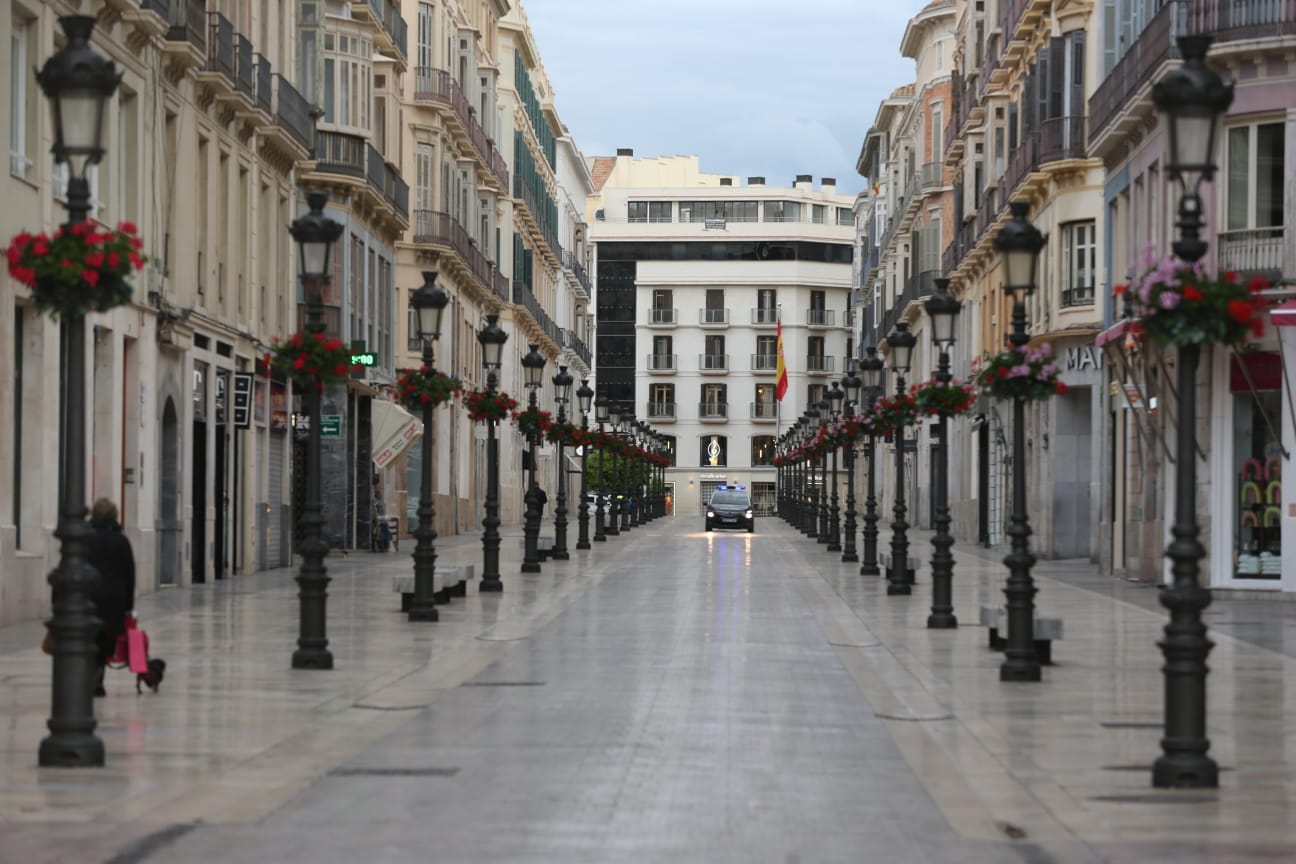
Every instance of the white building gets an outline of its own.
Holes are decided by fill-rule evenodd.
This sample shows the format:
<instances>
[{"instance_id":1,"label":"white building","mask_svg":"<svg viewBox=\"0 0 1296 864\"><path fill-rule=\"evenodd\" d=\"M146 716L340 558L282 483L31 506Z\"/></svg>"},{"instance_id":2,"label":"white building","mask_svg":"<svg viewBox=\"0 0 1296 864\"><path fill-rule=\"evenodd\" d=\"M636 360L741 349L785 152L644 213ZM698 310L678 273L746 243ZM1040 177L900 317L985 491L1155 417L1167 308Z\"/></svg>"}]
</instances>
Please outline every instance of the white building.
<instances>
[{"instance_id":1,"label":"white building","mask_svg":"<svg viewBox=\"0 0 1296 864\"><path fill-rule=\"evenodd\" d=\"M854 241L852 197L836 193L834 180L824 177L817 189L810 175L799 175L792 187L769 187L757 176L740 185L735 177L701 173L696 156L635 159L629 150L592 160L595 192L589 203L590 230L598 260L596 371L599 395L633 405L633 414L669 438L675 461L665 478L675 514L697 515L716 483L733 482L749 485L759 513L773 511L776 470L769 464L777 436L842 375L851 350L848 311ZM789 388L782 402L776 402L776 326L781 315Z\"/></svg>"}]
</instances>

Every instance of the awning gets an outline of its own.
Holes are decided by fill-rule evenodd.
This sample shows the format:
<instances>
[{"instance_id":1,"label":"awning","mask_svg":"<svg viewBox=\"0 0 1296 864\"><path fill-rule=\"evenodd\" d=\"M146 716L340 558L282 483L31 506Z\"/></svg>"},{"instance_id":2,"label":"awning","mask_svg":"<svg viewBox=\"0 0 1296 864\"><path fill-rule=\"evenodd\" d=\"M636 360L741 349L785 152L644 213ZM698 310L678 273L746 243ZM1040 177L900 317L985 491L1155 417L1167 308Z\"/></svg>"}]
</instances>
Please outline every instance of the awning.
<instances>
[{"instance_id":1,"label":"awning","mask_svg":"<svg viewBox=\"0 0 1296 864\"><path fill-rule=\"evenodd\" d=\"M1128 319L1121 319L1106 329L1096 335L1094 342L1097 347L1102 347L1112 341L1124 335L1131 325L1138 322Z\"/></svg>"},{"instance_id":2,"label":"awning","mask_svg":"<svg viewBox=\"0 0 1296 864\"><path fill-rule=\"evenodd\" d=\"M1269 311L1273 324L1277 327L1296 326L1296 297L1285 301L1273 307Z\"/></svg>"},{"instance_id":3,"label":"awning","mask_svg":"<svg viewBox=\"0 0 1296 864\"><path fill-rule=\"evenodd\" d=\"M397 458L413 440L422 434L422 424L420 420L394 402L375 398L371 404L371 422L373 449L373 461L376 468L384 468Z\"/></svg>"}]
</instances>

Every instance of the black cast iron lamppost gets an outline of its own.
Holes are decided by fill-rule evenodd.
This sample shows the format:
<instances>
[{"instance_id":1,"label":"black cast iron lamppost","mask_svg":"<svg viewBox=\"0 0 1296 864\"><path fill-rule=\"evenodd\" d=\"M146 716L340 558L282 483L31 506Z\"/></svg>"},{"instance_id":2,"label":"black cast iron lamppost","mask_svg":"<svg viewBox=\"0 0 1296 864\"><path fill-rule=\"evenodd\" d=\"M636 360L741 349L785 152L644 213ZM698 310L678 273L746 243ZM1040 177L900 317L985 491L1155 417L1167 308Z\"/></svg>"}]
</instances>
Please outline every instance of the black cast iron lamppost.
<instances>
[{"instance_id":1,"label":"black cast iron lamppost","mask_svg":"<svg viewBox=\"0 0 1296 864\"><path fill-rule=\"evenodd\" d=\"M845 534L842 559L845 564L859 561L856 549L856 457L854 441L849 441L846 447L845 456L845 468L847 476L847 488L844 530ZM840 381L847 407L848 416L855 419L859 412L859 403L862 381L857 375L858 361L852 357L848 364L848 374Z\"/></svg>"},{"instance_id":2,"label":"black cast iron lamppost","mask_svg":"<svg viewBox=\"0 0 1296 864\"><path fill-rule=\"evenodd\" d=\"M1010 571L1004 591L1007 601L1008 634L1004 661L1000 669L1000 681L1034 682L1041 680L1041 669L1034 645L1034 596L1036 592L1031 575L1031 569L1036 560L1029 550L1031 531L1027 512L1024 415L1025 401L1015 397L1013 404L1013 499L1008 535L1011 539L1011 550L1004 560ZM1037 259L1046 239L1028 220L1029 203L1016 199L1010 205L1013 217L995 239L994 246L1003 258L1005 289L1013 299L1012 329L1008 342L1019 350L1023 350L1028 341L1025 298L1034 292Z\"/></svg>"},{"instance_id":3,"label":"black cast iron lamppost","mask_svg":"<svg viewBox=\"0 0 1296 864\"><path fill-rule=\"evenodd\" d=\"M587 470L589 443L586 435L580 448L581 500L578 509L578 539L576 545L576 550L587 550L591 548L589 536L589 515L588 496L589 492ZM583 379L576 393L581 417L581 428L583 433L587 433L589 428L589 414L595 393L588 383L588 379Z\"/></svg>"},{"instance_id":4,"label":"black cast iron lamppost","mask_svg":"<svg viewBox=\"0 0 1296 864\"><path fill-rule=\"evenodd\" d=\"M902 422L894 432L895 444L895 482L891 547L892 551L892 561L888 576L887 595L910 595L912 589L908 566L907 511L905 499L905 428ZM917 338L909 331L907 322L899 321L887 339L890 367L896 376L895 393L897 398L905 394L905 375L910 368L913 349Z\"/></svg>"},{"instance_id":5,"label":"black cast iron lamppost","mask_svg":"<svg viewBox=\"0 0 1296 864\"><path fill-rule=\"evenodd\" d=\"M932 571L932 604L926 626L931 629L947 629L957 627L957 617L953 614L952 593L953 557L950 551L954 541L948 530L951 522L948 500L948 415L941 411L937 425L939 443L935 468L937 476L933 480L935 519L935 532L932 542L934 549L931 561ZM935 282L935 293L925 302L925 309L931 320L933 340L939 351L938 370L935 380L948 387L953 379L950 369L950 350L955 341L955 322L962 304L949 290L949 279L939 277Z\"/></svg>"},{"instance_id":6,"label":"black cast iron lamppost","mask_svg":"<svg viewBox=\"0 0 1296 864\"><path fill-rule=\"evenodd\" d=\"M839 447L832 447L832 465L831 494L829 520L829 541L826 550L838 552L842 551L841 540L838 469ZM845 397L844 392L835 381L832 388L827 392L827 399L831 407L831 419L834 424L840 419L842 404Z\"/></svg>"},{"instance_id":7,"label":"black cast iron lamppost","mask_svg":"<svg viewBox=\"0 0 1296 864\"><path fill-rule=\"evenodd\" d=\"M612 488L609 494L609 516L607 528L605 533L609 536L620 536L620 515L622 508L621 490L622 484L622 457L613 453L613 458L611 474L611 480ZM609 400L607 407L607 418L610 429L610 436L619 437L621 414L621 404L614 400Z\"/></svg>"},{"instance_id":8,"label":"black cast iron lamppost","mask_svg":"<svg viewBox=\"0 0 1296 864\"><path fill-rule=\"evenodd\" d=\"M65 356L63 405L65 426L62 442L64 467L59 523L55 535L60 539L60 563L47 579L52 589L53 615L46 625L52 639L52 703L47 725L50 733L39 745L38 764L44 767L102 767L105 760L104 742L94 733L97 726L93 705L96 671L97 636L100 626L92 599L100 576L86 558L93 530L87 522L85 439L86 435L85 322L83 313L62 316ZM84 223L88 217L90 192L86 169L102 159L103 108L121 80L113 64L88 44L96 19L87 15L59 18L67 38L65 46L48 59L36 77L51 104L55 128L54 162L70 166L67 196L68 226Z\"/></svg>"},{"instance_id":9,"label":"black cast iron lamppost","mask_svg":"<svg viewBox=\"0 0 1296 864\"><path fill-rule=\"evenodd\" d=\"M297 580L299 585L300 631L297 649L292 656L292 667L299 669L333 669L333 658L327 647L327 587L330 581L323 561L329 548L323 537L323 521L320 491L320 435L321 393L316 387L308 387L304 396L307 408L308 427L305 498L301 520L304 535L301 550L303 561ZM323 319L323 289L330 279L331 247L341 235L343 226L322 212L328 196L323 192L315 191L307 195L309 212L293 222L289 230L300 251L300 270L307 306L306 332L321 335L325 330Z\"/></svg>"},{"instance_id":10,"label":"black cast iron lamppost","mask_svg":"<svg viewBox=\"0 0 1296 864\"><path fill-rule=\"evenodd\" d=\"M1172 584L1161 591L1160 601L1171 614L1159 645L1165 659L1164 734L1160 742L1162 753L1153 766L1153 786L1176 788L1217 788L1219 767L1207 753L1211 744L1206 734L1206 661L1212 646L1201 615L1212 599L1210 589L1199 584L1199 561L1206 553L1198 540L1199 528L1196 517L1197 471L1195 434L1197 373L1200 357L1200 344L1191 343L1178 346L1175 521L1166 555L1172 562ZM1182 191L1178 214L1179 239L1172 246L1175 255L1192 265L1203 257L1207 247L1202 239L1200 183L1214 177L1214 144L1219 118L1232 104L1233 88L1204 63L1211 36L1195 35L1178 39L1184 63L1153 87L1153 100L1169 121L1169 173L1180 181Z\"/></svg>"},{"instance_id":11,"label":"black cast iron lamppost","mask_svg":"<svg viewBox=\"0 0 1296 864\"><path fill-rule=\"evenodd\" d=\"M878 560L878 524L880 517L877 508L875 469L876 440L871 431L865 438L867 479L863 536L863 557L860 569L860 575L880 575ZM866 348L866 357L860 364L861 378L871 414L873 404L881 393L883 385L884 362L877 354L877 348L871 345Z\"/></svg>"},{"instance_id":12,"label":"black cast iron lamppost","mask_svg":"<svg viewBox=\"0 0 1296 864\"><path fill-rule=\"evenodd\" d=\"M594 542L606 542L605 508L604 503L607 496L607 467L606 452L603 448L599 451L599 463L598 482L596 490L595 527ZM609 418L609 401L605 394L599 394L594 403L596 423L600 434L606 432L604 428Z\"/></svg>"},{"instance_id":13,"label":"black cast iron lamppost","mask_svg":"<svg viewBox=\"0 0 1296 864\"><path fill-rule=\"evenodd\" d=\"M570 556L567 547L567 471L565 463L565 447L560 439L556 449L556 459L558 471L558 481L554 523L555 527L554 545L550 555L554 560L569 560ZM555 399L558 409L558 423L566 423L566 409L574 379L567 371L568 367L560 364L558 374L551 379L555 387Z\"/></svg>"},{"instance_id":14,"label":"black cast iron lamppost","mask_svg":"<svg viewBox=\"0 0 1296 864\"><path fill-rule=\"evenodd\" d=\"M410 621L437 621L439 616L435 604L435 566L436 560L433 492L434 426L433 405L429 402L422 405L423 434L420 471L421 475L421 488L418 515L417 542L413 554L415 575L413 596L408 615ZM423 271L424 282L409 300L416 314L419 335L422 345L422 364L431 372L434 368L434 343L439 337L443 312L449 301L448 293L436 286L436 271Z\"/></svg>"},{"instance_id":15,"label":"black cast iron lamppost","mask_svg":"<svg viewBox=\"0 0 1296 864\"><path fill-rule=\"evenodd\" d=\"M628 531L637 525L632 518L635 507L633 500L632 486L634 479L633 473L635 466L629 456L621 459L623 498L621 512L621 531ZM626 403L621 404L620 423L624 439L627 444L633 444L633 425L635 421L632 405Z\"/></svg>"},{"instance_id":16,"label":"black cast iron lamppost","mask_svg":"<svg viewBox=\"0 0 1296 864\"><path fill-rule=\"evenodd\" d=\"M520 572L541 572L538 554L538 538L541 528L542 515L536 479L536 449L538 432L527 432L528 452L528 481L525 495L524 554ZM537 343L529 343L529 352L521 360L525 375L525 385L529 392L528 405L531 410L538 410L537 390L541 386L545 359L539 352Z\"/></svg>"},{"instance_id":17,"label":"black cast iron lamppost","mask_svg":"<svg viewBox=\"0 0 1296 864\"><path fill-rule=\"evenodd\" d=\"M487 485L483 523L483 571L479 586L479 593L501 592L503 588L499 568L500 537L499 532L499 446L496 431L496 420L487 418ZM498 324L498 314L486 315L486 326L479 332L477 337L482 349L487 389L493 395L498 382L498 373L501 367L503 347L509 336Z\"/></svg>"},{"instance_id":18,"label":"black cast iron lamppost","mask_svg":"<svg viewBox=\"0 0 1296 864\"><path fill-rule=\"evenodd\" d=\"M817 458L807 455L806 462L806 481L807 485L806 504L806 518L803 530L808 536L818 538L818 501L815 483L815 475ZM804 413L805 424L803 428L803 439L807 445L813 438L813 430L818 429L820 413L816 402L811 401L808 405Z\"/></svg>"}]
</instances>

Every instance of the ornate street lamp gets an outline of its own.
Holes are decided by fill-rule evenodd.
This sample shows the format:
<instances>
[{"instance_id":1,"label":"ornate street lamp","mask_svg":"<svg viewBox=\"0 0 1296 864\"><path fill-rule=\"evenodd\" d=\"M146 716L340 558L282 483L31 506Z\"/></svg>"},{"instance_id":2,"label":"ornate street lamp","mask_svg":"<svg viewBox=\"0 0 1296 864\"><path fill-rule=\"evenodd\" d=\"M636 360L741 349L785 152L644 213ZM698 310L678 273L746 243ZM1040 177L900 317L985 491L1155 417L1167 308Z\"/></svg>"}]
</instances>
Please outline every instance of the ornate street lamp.
<instances>
[{"instance_id":1,"label":"ornate street lamp","mask_svg":"<svg viewBox=\"0 0 1296 864\"><path fill-rule=\"evenodd\" d=\"M580 449L581 498L578 510L578 539L576 545L576 550L587 550L591 548L589 536L588 478L587 467L589 446L588 435L584 435ZM589 425L589 414L594 396L594 390L588 385L588 379L583 379L576 393L581 417L581 428L583 433L588 433Z\"/></svg>"},{"instance_id":2,"label":"ornate street lamp","mask_svg":"<svg viewBox=\"0 0 1296 864\"><path fill-rule=\"evenodd\" d=\"M638 524L632 519L637 508L633 499L633 471L635 467L629 458L621 459L622 467L623 506L621 508L621 531L628 531ZM632 404L622 402L620 418L623 436L628 444L633 444L633 425L635 421Z\"/></svg>"},{"instance_id":3,"label":"ornate street lamp","mask_svg":"<svg viewBox=\"0 0 1296 864\"><path fill-rule=\"evenodd\" d=\"M483 571L479 586L479 593L493 593L502 592L503 588L499 567L500 536L499 531L499 444L496 432L496 420L487 419L487 485L483 526ZM498 373L501 367L503 348L509 336L498 324L498 315L489 313L486 317L486 325L477 335L482 351L487 390L494 395L498 382Z\"/></svg>"},{"instance_id":4,"label":"ornate street lamp","mask_svg":"<svg viewBox=\"0 0 1296 864\"><path fill-rule=\"evenodd\" d=\"M613 453L613 460L611 473L611 482L612 488L609 493L609 516L608 523L605 533L609 536L619 536L621 519L620 514L622 510L621 487L623 458ZM610 436L619 437L622 406L620 402L609 399L607 407L607 419L610 429Z\"/></svg>"},{"instance_id":5,"label":"ornate street lamp","mask_svg":"<svg viewBox=\"0 0 1296 864\"><path fill-rule=\"evenodd\" d=\"M106 759L103 742L97 735L93 704L96 670L97 637L100 627L92 598L99 582L99 573L86 559L93 530L86 520L85 314L64 314L62 323L65 352L63 403L65 426L63 438L63 471L59 523L54 535L60 539L60 562L48 579L52 589L52 617L46 624L53 642L51 712L46 724L50 734L39 744L38 765L52 767L101 767ZM36 77L52 108L55 162L70 166L67 195L68 227L84 223L88 217L90 192L86 171L103 157L103 107L122 80L114 65L88 44L96 21L92 16L69 16L58 19L67 38L65 46L48 59Z\"/></svg>"},{"instance_id":6,"label":"ornate street lamp","mask_svg":"<svg viewBox=\"0 0 1296 864\"><path fill-rule=\"evenodd\" d=\"M525 495L524 554L520 572L540 572L541 567L538 555L538 538L541 528L542 515L536 479L536 457L537 434L527 434L528 452L528 481ZM542 383L545 358L539 352L538 343L529 343L529 352L521 360L525 375L525 385L529 391L528 404L530 409L538 409L537 392Z\"/></svg>"},{"instance_id":7,"label":"ornate street lamp","mask_svg":"<svg viewBox=\"0 0 1296 864\"><path fill-rule=\"evenodd\" d=\"M1005 653L1006 658L1000 669L1000 680L1033 682L1041 680L1041 669L1034 645L1034 596L1036 592L1031 575L1031 569L1036 560L1029 550L1031 531L1027 512L1024 415L1025 401L1015 397L1013 404L1013 499L1008 535L1011 539L1011 550L1004 560L1010 571L1004 591L1007 600L1008 633ZM1013 217L995 239L994 246L1003 258L1005 289L1013 299L1012 330L1008 342L1020 350L1028 343L1025 298L1034 292L1037 259L1046 241L1043 235L1028 220L1029 202L1015 199L1010 205Z\"/></svg>"},{"instance_id":8,"label":"ornate street lamp","mask_svg":"<svg viewBox=\"0 0 1296 864\"><path fill-rule=\"evenodd\" d=\"M300 549L303 561L297 580L299 585L300 631L297 649L292 656L292 667L300 669L333 669L333 657L327 648L326 623L328 575L323 562L329 548L322 535L323 520L320 492L320 429L321 395L318 389L309 386L303 396L306 403L308 424L305 501L300 522L304 534ZM289 231L300 250L301 277L307 306L306 331L313 334L324 333L323 310L323 289L330 279L331 247L342 234L343 226L323 213L328 196L323 191L312 191L307 196L309 211L290 224Z\"/></svg>"},{"instance_id":9,"label":"ornate street lamp","mask_svg":"<svg viewBox=\"0 0 1296 864\"><path fill-rule=\"evenodd\" d=\"M605 451L600 448L599 457L599 480L596 492L595 527L594 542L606 542L607 538L606 533L604 502L608 495L607 488L607 464ZM595 417L600 436L605 433L605 425L609 419L610 402L605 394L599 393L594 403Z\"/></svg>"},{"instance_id":10,"label":"ornate street lamp","mask_svg":"<svg viewBox=\"0 0 1296 864\"><path fill-rule=\"evenodd\" d=\"M932 604L926 627L932 629L947 629L957 627L957 617L953 614L952 593L953 557L950 551L954 541L949 532L951 522L948 499L948 415L941 411L937 425L938 446L933 487L935 518L932 563ZM937 381L947 387L954 380L950 370L950 351L955 341L955 322L962 304L949 290L949 278L936 278L935 292L924 304L931 321L933 340L939 351Z\"/></svg>"},{"instance_id":11,"label":"ornate street lamp","mask_svg":"<svg viewBox=\"0 0 1296 864\"><path fill-rule=\"evenodd\" d=\"M863 557L860 569L860 575L880 575L878 560L878 525L880 518L877 508L875 469L876 440L871 433L866 436L866 462L867 478L863 538ZM866 358L859 364L864 396L871 414L873 405L883 390L884 361L878 356L876 347L871 345L865 348Z\"/></svg>"},{"instance_id":12,"label":"ornate street lamp","mask_svg":"<svg viewBox=\"0 0 1296 864\"><path fill-rule=\"evenodd\" d=\"M1171 614L1159 646L1165 658L1164 734L1161 740L1162 753L1153 766L1153 784L1161 788L1217 788L1219 766L1207 754L1210 744L1206 731L1206 661L1212 647L1201 615L1212 599L1210 589L1199 584L1199 562L1206 552L1198 541L1199 529L1196 517L1197 472L1195 435L1197 374L1201 345L1193 343L1178 346L1175 521L1166 555L1172 562L1173 583L1161 591L1160 601ZM1211 39L1207 34L1179 38L1178 42L1184 63L1153 86L1153 99L1169 124L1168 171L1182 184L1178 215L1179 239L1173 243L1173 252L1185 262L1196 263L1207 253L1202 236L1200 183L1213 177L1216 132L1219 118L1232 104L1233 88L1204 63Z\"/></svg>"},{"instance_id":13,"label":"ornate street lamp","mask_svg":"<svg viewBox=\"0 0 1296 864\"><path fill-rule=\"evenodd\" d=\"M845 534L842 561L846 563L857 562L859 559L856 550L856 464L855 445L852 440L847 446L845 452L845 469L847 476L847 488L844 530ZM848 415L853 418L859 414L859 403L862 381L857 374L859 361L855 358L849 358L847 375L840 382Z\"/></svg>"},{"instance_id":14,"label":"ornate street lamp","mask_svg":"<svg viewBox=\"0 0 1296 864\"><path fill-rule=\"evenodd\" d=\"M887 595L910 595L912 590L912 582L909 575L905 490L905 428L901 424L895 431L895 469L896 473L891 544L892 560L888 576ZM905 393L905 375L910 369L913 350L917 340L909 330L907 321L896 322L895 328L887 338L890 367L896 377L895 392L898 397Z\"/></svg>"},{"instance_id":15,"label":"ornate street lamp","mask_svg":"<svg viewBox=\"0 0 1296 864\"><path fill-rule=\"evenodd\" d=\"M818 538L819 534L818 525L818 493L816 485L816 466L817 459L809 456L806 460L806 471L807 491L806 500L807 510L805 524L802 529L808 536ZM803 416L806 422L802 432L804 442L808 444L814 434L812 430L817 430L820 425L820 413L817 402L812 401L808 404Z\"/></svg>"},{"instance_id":16,"label":"ornate street lamp","mask_svg":"<svg viewBox=\"0 0 1296 864\"><path fill-rule=\"evenodd\" d=\"M555 512L555 531L554 546L549 556L555 560L568 560L570 556L567 547L567 472L565 462L565 447L560 439L557 447L556 458L558 469L558 482ZM574 379L565 366L560 364L558 374L551 379L555 387L555 400L558 410L558 423L566 423L566 409Z\"/></svg>"},{"instance_id":17,"label":"ornate street lamp","mask_svg":"<svg viewBox=\"0 0 1296 864\"><path fill-rule=\"evenodd\" d=\"M829 537L827 551L838 552L842 550L840 538L841 534L839 501L838 456L839 448L834 447L832 451L832 465L831 496L829 508ZM830 406L831 420L834 424L840 419L842 406L845 394L836 381L827 394L827 400Z\"/></svg>"},{"instance_id":18,"label":"ornate street lamp","mask_svg":"<svg viewBox=\"0 0 1296 864\"><path fill-rule=\"evenodd\" d=\"M433 491L434 427L433 405L427 401L422 409L423 431L421 462L421 486L418 513L417 543L413 554L415 575L413 596L408 615L410 621L437 621L439 616L435 604L434 592L436 552ZM439 337L444 309L449 303L448 293L436 286L436 271L423 271L424 284L411 296L410 302L415 311L419 338L422 345L422 364L429 372L434 369L434 343Z\"/></svg>"}]
</instances>

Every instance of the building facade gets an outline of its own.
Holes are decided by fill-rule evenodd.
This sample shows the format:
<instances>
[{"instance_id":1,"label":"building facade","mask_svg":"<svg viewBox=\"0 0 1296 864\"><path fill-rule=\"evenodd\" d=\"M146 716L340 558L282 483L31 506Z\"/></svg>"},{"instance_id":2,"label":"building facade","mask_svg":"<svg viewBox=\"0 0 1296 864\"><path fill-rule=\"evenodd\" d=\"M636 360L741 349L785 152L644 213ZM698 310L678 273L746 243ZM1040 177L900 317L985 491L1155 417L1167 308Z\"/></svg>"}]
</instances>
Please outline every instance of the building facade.
<instances>
[{"instance_id":1,"label":"building facade","mask_svg":"<svg viewBox=\"0 0 1296 864\"><path fill-rule=\"evenodd\" d=\"M666 435L675 460L665 477L675 514L698 515L716 484L731 482L749 485L757 512L773 512L774 494L773 441L841 376L851 349L848 309L854 241L852 197L836 194L834 180L799 176L791 187L769 187L757 176L740 186L734 177L700 172L697 157L635 158L629 150L594 159L595 190L587 215L598 261L596 290L598 335L596 363L600 394L633 406L633 414ZM776 333L781 318L789 388L783 401L776 401Z\"/></svg>"}]
</instances>

